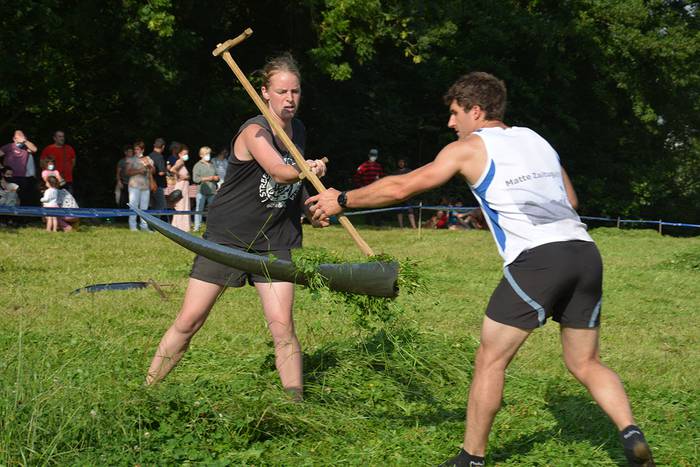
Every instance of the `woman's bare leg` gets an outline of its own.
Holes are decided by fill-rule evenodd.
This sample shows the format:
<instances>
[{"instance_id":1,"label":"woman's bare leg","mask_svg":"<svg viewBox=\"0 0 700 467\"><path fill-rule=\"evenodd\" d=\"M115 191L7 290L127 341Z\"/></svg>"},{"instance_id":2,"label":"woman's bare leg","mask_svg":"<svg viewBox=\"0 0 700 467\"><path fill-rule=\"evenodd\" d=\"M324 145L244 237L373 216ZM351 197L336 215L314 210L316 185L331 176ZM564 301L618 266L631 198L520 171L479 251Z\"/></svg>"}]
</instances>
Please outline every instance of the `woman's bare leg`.
<instances>
[{"instance_id":1,"label":"woman's bare leg","mask_svg":"<svg viewBox=\"0 0 700 467\"><path fill-rule=\"evenodd\" d=\"M212 307L224 287L219 285L206 282L196 279L190 278L181 309L175 321L163 336L149 368L145 383L149 385L159 382L173 369L187 349L191 339L204 323Z\"/></svg>"},{"instance_id":2,"label":"woman's bare leg","mask_svg":"<svg viewBox=\"0 0 700 467\"><path fill-rule=\"evenodd\" d=\"M269 283L256 283L255 285L262 303L265 317L274 342L276 361L276 365L283 388L301 397L303 389L302 358L300 345L295 333L292 312L294 296L294 284L286 282L273 282Z\"/></svg>"}]
</instances>

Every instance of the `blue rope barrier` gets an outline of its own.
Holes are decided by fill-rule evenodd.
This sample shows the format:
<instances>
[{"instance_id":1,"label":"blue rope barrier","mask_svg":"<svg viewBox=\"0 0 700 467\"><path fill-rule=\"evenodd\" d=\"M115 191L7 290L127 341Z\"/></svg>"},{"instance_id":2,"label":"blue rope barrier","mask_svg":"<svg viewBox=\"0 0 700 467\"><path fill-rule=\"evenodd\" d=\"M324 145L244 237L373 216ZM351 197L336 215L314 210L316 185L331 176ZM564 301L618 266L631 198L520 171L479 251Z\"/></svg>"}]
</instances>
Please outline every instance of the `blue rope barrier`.
<instances>
[{"instance_id":1,"label":"blue rope barrier","mask_svg":"<svg viewBox=\"0 0 700 467\"><path fill-rule=\"evenodd\" d=\"M16 207L0 206L0 215L35 217L65 217L88 218L102 218L125 217L137 214L133 210L127 209L89 208L48 208L29 206L31 207L22 206ZM477 207L442 206L438 205L429 206L421 205L400 206L368 210L345 212L347 216L385 212L400 212L411 209L438 210L468 212ZM700 224L673 222L668 222L660 220L625 219L591 216L579 216L584 220L591 220L617 223L622 224L643 224L674 227L700 228ZM168 209L164 210L149 210L144 212L155 215L179 215L206 214L206 211L179 211Z\"/></svg>"},{"instance_id":2,"label":"blue rope barrier","mask_svg":"<svg viewBox=\"0 0 700 467\"><path fill-rule=\"evenodd\" d=\"M22 216L29 217L65 217L88 218L100 218L125 217L137 214L133 210L127 209L89 208L54 208L32 207L14 207L0 206L0 215ZM148 213L156 215L178 215L201 214L206 214L206 211L187 211L165 210L149 210Z\"/></svg>"}]
</instances>

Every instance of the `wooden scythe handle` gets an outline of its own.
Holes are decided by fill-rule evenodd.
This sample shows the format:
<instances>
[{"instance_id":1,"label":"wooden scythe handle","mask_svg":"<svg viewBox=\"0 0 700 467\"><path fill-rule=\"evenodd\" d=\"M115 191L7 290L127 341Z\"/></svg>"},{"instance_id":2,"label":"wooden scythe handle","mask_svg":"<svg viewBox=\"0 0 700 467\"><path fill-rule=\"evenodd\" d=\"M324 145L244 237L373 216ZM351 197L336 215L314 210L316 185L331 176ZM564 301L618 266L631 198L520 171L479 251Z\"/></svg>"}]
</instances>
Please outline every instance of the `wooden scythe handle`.
<instances>
[{"instance_id":1,"label":"wooden scythe handle","mask_svg":"<svg viewBox=\"0 0 700 467\"><path fill-rule=\"evenodd\" d=\"M276 135L282 142L292 156L301 172L300 178L307 178L319 193L327 190L318 177L313 173L307 165L304 158L286 133L281 127L265 103L252 86L242 71L234 61L228 49L243 41L253 33L249 27L239 36L220 45L212 52L214 56L222 55L223 60L227 63L253 101L270 125ZM340 223L348 232L362 252L368 256L374 256L373 251L360 235L346 216L339 214L338 218Z\"/></svg>"}]
</instances>

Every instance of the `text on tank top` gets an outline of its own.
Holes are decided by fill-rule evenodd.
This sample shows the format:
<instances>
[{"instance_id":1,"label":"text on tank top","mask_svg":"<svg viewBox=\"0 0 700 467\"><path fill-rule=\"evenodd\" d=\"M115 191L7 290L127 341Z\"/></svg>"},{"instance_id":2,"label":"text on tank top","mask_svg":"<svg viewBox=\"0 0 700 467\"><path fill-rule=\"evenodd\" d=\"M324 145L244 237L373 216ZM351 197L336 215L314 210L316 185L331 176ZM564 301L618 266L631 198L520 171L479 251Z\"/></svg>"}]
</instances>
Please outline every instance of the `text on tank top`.
<instances>
[{"instance_id":1,"label":"text on tank top","mask_svg":"<svg viewBox=\"0 0 700 467\"><path fill-rule=\"evenodd\" d=\"M559 158L556 152L546 140L530 129L521 127L483 128L474 132L484 143L487 153L486 167L481 177L471 188L482 208L505 265L510 264L524 251L548 243L572 240L592 241L578 215L569 202L563 180Z\"/></svg>"},{"instance_id":2,"label":"text on tank top","mask_svg":"<svg viewBox=\"0 0 700 467\"><path fill-rule=\"evenodd\" d=\"M234 143L243 130L251 125L258 125L273 136L273 131L263 116L259 115L246 121L239 129L231 143L231 148L225 180L215 197L210 207L205 237L217 242L255 251L264 251L296 248L301 246L301 182L290 184L278 184L255 160L245 161L239 160L234 153ZM302 122L295 118L292 122L293 133L292 141L300 152L304 153L306 133ZM295 162L287 150L279 146L273 137L273 143L283 161L290 165Z\"/></svg>"}]
</instances>

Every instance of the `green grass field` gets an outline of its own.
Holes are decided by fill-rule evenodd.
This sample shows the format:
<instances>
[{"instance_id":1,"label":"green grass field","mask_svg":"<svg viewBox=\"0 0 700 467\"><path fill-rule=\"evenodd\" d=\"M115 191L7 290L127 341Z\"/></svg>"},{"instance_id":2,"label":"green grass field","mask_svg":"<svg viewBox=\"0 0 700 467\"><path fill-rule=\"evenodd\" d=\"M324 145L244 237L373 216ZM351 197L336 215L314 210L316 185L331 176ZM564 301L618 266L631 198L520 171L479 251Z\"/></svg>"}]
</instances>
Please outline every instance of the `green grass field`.
<instances>
[{"instance_id":1,"label":"green grass field","mask_svg":"<svg viewBox=\"0 0 700 467\"><path fill-rule=\"evenodd\" d=\"M501 276L501 262L488 232L424 231L421 238L409 230L361 230L370 246L399 258L414 257L427 278L427 291L398 299L406 311L397 321L374 333L357 327L346 310L318 299L299 287L294 314L305 357L306 400L301 404L291 403L279 387L269 338L254 289L231 289L224 294L181 363L164 383L154 388L143 388L145 372L160 337L178 311L193 255L159 235L131 233L125 228L88 226L72 234L48 234L37 227L0 232L0 465L345 465L435 465L456 453L461 443L466 399L481 320L489 295ZM700 458L700 238L663 238L653 231L598 229L591 232L602 252L606 268L602 334L602 359L620 374L629 393L639 425L643 427L660 465L698 466ZM492 432L487 463L501 465L619 465L624 459L614 427L569 374L561 361L557 326L552 322L532 335L508 370L504 402ZM167 302L152 289L71 296L72 289L95 283L151 279L169 285ZM305 244L323 247L349 259L360 257L342 229L306 230Z\"/></svg>"}]
</instances>

